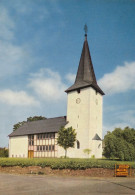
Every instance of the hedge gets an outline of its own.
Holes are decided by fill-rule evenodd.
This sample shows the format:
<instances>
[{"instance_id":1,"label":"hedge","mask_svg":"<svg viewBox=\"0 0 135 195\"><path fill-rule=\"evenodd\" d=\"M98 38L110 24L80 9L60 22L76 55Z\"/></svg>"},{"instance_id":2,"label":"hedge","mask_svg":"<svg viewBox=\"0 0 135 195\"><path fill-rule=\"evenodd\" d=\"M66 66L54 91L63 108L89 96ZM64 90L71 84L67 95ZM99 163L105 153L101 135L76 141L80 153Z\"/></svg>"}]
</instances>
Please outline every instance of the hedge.
<instances>
[{"instance_id":1,"label":"hedge","mask_svg":"<svg viewBox=\"0 0 135 195\"><path fill-rule=\"evenodd\" d=\"M114 169L115 164L126 164L131 165L132 168L135 169L135 163L133 162L122 161L118 161L103 159L70 159L52 158L44 158L32 159L14 158L0 158L0 166L4 167L11 166L18 166L22 167L35 166L46 167L50 167L53 169L72 169L76 170L79 169L83 170L89 168L103 168Z\"/></svg>"}]
</instances>

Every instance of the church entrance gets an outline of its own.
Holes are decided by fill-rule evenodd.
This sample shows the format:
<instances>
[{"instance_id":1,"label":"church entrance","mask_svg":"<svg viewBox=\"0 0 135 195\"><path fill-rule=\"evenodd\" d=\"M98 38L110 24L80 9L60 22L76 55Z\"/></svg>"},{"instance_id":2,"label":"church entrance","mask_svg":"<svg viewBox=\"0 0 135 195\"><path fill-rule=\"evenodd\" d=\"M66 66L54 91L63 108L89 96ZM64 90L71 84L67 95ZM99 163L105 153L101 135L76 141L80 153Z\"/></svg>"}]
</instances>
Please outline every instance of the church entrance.
<instances>
[{"instance_id":1,"label":"church entrance","mask_svg":"<svg viewBox=\"0 0 135 195\"><path fill-rule=\"evenodd\" d=\"M28 150L28 158L33 158L34 156L34 151L32 150Z\"/></svg>"}]
</instances>

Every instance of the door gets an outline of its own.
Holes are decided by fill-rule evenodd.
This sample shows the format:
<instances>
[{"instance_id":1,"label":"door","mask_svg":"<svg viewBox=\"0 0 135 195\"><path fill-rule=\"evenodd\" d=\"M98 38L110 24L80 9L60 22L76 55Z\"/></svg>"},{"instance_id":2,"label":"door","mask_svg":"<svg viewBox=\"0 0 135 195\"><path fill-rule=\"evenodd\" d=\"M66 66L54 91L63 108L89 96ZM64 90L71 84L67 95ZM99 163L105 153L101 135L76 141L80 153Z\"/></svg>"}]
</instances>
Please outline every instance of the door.
<instances>
[{"instance_id":1,"label":"door","mask_svg":"<svg viewBox=\"0 0 135 195\"><path fill-rule=\"evenodd\" d=\"M33 158L34 156L34 151L32 150L28 150L28 158Z\"/></svg>"}]
</instances>

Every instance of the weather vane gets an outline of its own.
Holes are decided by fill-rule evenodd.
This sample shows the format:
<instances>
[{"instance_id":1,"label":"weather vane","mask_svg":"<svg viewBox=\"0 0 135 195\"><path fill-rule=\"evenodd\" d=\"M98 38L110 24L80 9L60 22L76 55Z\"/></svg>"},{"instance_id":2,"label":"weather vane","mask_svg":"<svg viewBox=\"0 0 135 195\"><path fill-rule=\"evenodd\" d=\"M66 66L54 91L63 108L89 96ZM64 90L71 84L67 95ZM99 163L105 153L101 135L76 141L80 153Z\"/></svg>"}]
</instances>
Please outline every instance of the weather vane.
<instances>
[{"instance_id":1,"label":"weather vane","mask_svg":"<svg viewBox=\"0 0 135 195\"><path fill-rule=\"evenodd\" d=\"M87 35L88 29L87 25L85 23L84 27L85 35Z\"/></svg>"}]
</instances>

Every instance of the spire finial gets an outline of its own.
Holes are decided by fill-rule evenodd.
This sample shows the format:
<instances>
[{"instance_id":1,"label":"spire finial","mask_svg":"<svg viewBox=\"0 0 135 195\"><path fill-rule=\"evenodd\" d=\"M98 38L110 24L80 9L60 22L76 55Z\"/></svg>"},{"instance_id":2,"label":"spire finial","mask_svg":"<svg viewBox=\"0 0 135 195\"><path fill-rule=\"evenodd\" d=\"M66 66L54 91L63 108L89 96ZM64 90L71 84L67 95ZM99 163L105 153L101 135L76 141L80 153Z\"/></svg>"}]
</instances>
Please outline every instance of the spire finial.
<instances>
[{"instance_id":1,"label":"spire finial","mask_svg":"<svg viewBox=\"0 0 135 195\"><path fill-rule=\"evenodd\" d=\"M86 24L84 25L85 37L87 37L88 28Z\"/></svg>"}]
</instances>

